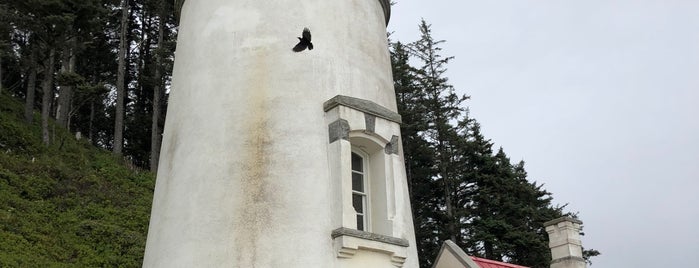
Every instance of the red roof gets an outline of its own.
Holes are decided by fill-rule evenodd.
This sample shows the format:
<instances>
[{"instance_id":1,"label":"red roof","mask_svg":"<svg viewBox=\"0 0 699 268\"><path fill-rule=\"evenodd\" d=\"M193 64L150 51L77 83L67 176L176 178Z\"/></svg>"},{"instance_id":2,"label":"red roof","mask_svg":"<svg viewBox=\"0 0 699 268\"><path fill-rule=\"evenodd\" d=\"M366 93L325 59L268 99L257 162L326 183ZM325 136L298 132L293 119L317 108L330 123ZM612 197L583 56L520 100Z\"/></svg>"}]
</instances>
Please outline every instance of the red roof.
<instances>
[{"instance_id":1,"label":"red roof","mask_svg":"<svg viewBox=\"0 0 699 268\"><path fill-rule=\"evenodd\" d=\"M530 268L524 266L516 265L508 263L500 262L492 260L486 259L470 256L474 262L480 266L482 268Z\"/></svg>"}]
</instances>

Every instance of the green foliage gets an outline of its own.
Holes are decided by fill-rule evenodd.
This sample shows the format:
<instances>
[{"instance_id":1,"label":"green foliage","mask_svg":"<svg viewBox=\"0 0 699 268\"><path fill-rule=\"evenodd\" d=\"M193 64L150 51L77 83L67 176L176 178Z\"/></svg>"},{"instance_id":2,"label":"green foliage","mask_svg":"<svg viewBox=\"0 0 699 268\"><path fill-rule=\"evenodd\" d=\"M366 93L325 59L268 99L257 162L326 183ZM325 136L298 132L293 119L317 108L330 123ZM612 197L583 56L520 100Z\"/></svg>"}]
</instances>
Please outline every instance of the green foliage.
<instances>
[{"instance_id":1,"label":"green foliage","mask_svg":"<svg viewBox=\"0 0 699 268\"><path fill-rule=\"evenodd\" d=\"M84 84L85 82L85 78L78 74L73 72L60 72L56 77L56 84L60 86L80 86Z\"/></svg>"},{"instance_id":2,"label":"green foliage","mask_svg":"<svg viewBox=\"0 0 699 268\"><path fill-rule=\"evenodd\" d=\"M602 254L598 251L594 249L585 250L583 246L583 251L582 253L583 257L588 264L591 265L592 265L591 258Z\"/></svg>"},{"instance_id":3,"label":"green foliage","mask_svg":"<svg viewBox=\"0 0 699 268\"><path fill-rule=\"evenodd\" d=\"M480 131L480 124L468 115L468 110L463 104L469 97L458 96L446 76L446 66L453 58L440 55L442 40L436 40L432 37L431 26L423 20L420 24L420 39L407 45L397 42L391 44L391 56L398 111L404 117L401 129L407 176L415 225L416 239L421 267L431 267L444 240L451 240L472 255L534 267L548 267L551 260L547 234L542 226L545 222L563 216L564 206L553 206L551 194L539 184L528 180L523 161L513 165L502 148L494 152L492 142L484 137ZM420 64L418 68L410 66L411 61Z\"/></svg>"},{"instance_id":4,"label":"green foliage","mask_svg":"<svg viewBox=\"0 0 699 268\"><path fill-rule=\"evenodd\" d=\"M0 57L3 67L3 90L11 92L14 97L28 96L30 72L38 71L36 85L39 94L28 102L30 107L36 108L44 103L38 100L47 77L56 77L49 87L53 89L57 86L71 86L57 90L58 102L53 95L47 109L51 115L61 119L61 124L90 138L95 146L112 149L115 124L115 104L113 90L117 88L117 53L120 43L121 0L102 1L96 0L0 0ZM153 115L154 92L159 92L160 121L158 125L161 129L167 101L165 92L169 84L173 62L177 30L172 1L162 0L128 0L128 25L125 43L128 48L125 69L126 96L125 100L125 143L124 154L132 158L137 165L145 168L151 155L150 127ZM52 50L55 54L55 71L49 74L42 68ZM159 37L161 25L163 38L161 43Z\"/></svg>"},{"instance_id":5,"label":"green foliage","mask_svg":"<svg viewBox=\"0 0 699 268\"><path fill-rule=\"evenodd\" d=\"M77 140L69 133L57 127L52 147L47 148L41 144L39 125L26 125L22 120L22 105L3 93L0 98L0 238L0 267L139 267L142 262L154 182L152 174L128 169L108 152L93 147L87 141Z\"/></svg>"}]
</instances>

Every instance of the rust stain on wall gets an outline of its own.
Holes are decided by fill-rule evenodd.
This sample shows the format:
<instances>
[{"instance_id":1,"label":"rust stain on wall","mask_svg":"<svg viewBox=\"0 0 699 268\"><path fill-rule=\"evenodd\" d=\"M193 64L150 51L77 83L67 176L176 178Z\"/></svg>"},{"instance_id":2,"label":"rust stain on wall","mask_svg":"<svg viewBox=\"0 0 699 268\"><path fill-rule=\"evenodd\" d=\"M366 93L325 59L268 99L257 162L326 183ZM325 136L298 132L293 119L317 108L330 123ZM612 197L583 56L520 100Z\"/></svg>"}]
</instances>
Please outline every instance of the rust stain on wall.
<instances>
[{"instance_id":1,"label":"rust stain on wall","mask_svg":"<svg viewBox=\"0 0 699 268\"><path fill-rule=\"evenodd\" d=\"M243 128L243 146L242 151L236 152L243 156L238 176L241 189L239 189L241 205L235 220L234 232L237 248L237 266L242 267L254 267L262 253L260 247L262 235L272 227L271 219L273 212L273 208L275 204L273 186L270 182L270 159L272 144L268 93L269 89L269 62L267 53L261 48L257 53L247 75L248 81L234 90L245 90L247 109L247 117L234 120L240 120Z\"/></svg>"},{"instance_id":2,"label":"rust stain on wall","mask_svg":"<svg viewBox=\"0 0 699 268\"><path fill-rule=\"evenodd\" d=\"M168 136L164 137L168 140L164 140L163 143L167 145L166 149L160 151L166 152L168 156L167 159L167 165L165 170L166 174L172 174L173 162L176 155L179 141L178 136L178 131L177 130L173 131L169 131Z\"/></svg>"}]
</instances>

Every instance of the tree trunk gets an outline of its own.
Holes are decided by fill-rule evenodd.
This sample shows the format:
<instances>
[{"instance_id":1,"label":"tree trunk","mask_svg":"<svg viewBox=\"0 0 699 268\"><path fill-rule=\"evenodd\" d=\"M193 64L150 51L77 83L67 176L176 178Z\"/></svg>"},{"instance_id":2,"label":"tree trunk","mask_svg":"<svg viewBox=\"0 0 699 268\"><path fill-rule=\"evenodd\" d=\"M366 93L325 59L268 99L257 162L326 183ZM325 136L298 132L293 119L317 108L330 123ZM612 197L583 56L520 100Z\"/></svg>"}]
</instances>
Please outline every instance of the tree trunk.
<instances>
[{"instance_id":1,"label":"tree trunk","mask_svg":"<svg viewBox=\"0 0 699 268\"><path fill-rule=\"evenodd\" d=\"M50 115L50 108L53 98L53 76L54 68L55 48L51 47L48 58L45 62L44 71L44 75L42 88L43 90L41 122L42 128L42 140L45 146L48 146L50 141L49 138L49 134L48 123Z\"/></svg>"},{"instance_id":2,"label":"tree trunk","mask_svg":"<svg viewBox=\"0 0 699 268\"><path fill-rule=\"evenodd\" d=\"M161 3L159 15L158 38L158 48L155 54L156 59L154 77L155 84L153 90L152 115L151 138L150 167L150 172L157 172L159 161L159 154L161 142L161 136L159 124L161 113L161 96L163 91L162 88L162 74L161 70L162 60L162 52L164 41L164 27L166 18L164 10L164 3Z\"/></svg>"},{"instance_id":3,"label":"tree trunk","mask_svg":"<svg viewBox=\"0 0 699 268\"><path fill-rule=\"evenodd\" d=\"M493 260L501 260L495 256L493 243L488 241L484 241L484 244L485 258Z\"/></svg>"},{"instance_id":4,"label":"tree trunk","mask_svg":"<svg viewBox=\"0 0 699 268\"><path fill-rule=\"evenodd\" d=\"M126 50L128 49L126 36L128 31L128 0L122 0L122 15L121 20L120 43L120 47L118 53L117 93L114 130L113 153L121 156L123 148L124 112L125 114L125 95L126 91L125 86L125 58Z\"/></svg>"},{"instance_id":5,"label":"tree trunk","mask_svg":"<svg viewBox=\"0 0 699 268\"><path fill-rule=\"evenodd\" d=\"M0 95L2 92L2 86L3 88L2 79L2 56L0 53Z\"/></svg>"},{"instance_id":6,"label":"tree trunk","mask_svg":"<svg viewBox=\"0 0 699 268\"><path fill-rule=\"evenodd\" d=\"M447 160L445 156L447 154L447 150L444 145L444 142L440 141L439 143L440 157L441 161L440 166L440 171L442 178L444 195L445 201L446 215L448 219L446 224L448 234L450 239L456 243L457 242L456 237L457 232L455 224L455 220L454 211L453 207L452 200L451 180L448 174Z\"/></svg>"},{"instance_id":7,"label":"tree trunk","mask_svg":"<svg viewBox=\"0 0 699 268\"><path fill-rule=\"evenodd\" d=\"M32 48L30 55L29 64L30 64L28 72L28 81L25 101L24 114L24 118L27 123L31 124L33 121L33 115L35 99L36 83L37 72L36 67L36 51Z\"/></svg>"},{"instance_id":8,"label":"tree trunk","mask_svg":"<svg viewBox=\"0 0 699 268\"><path fill-rule=\"evenodd\" d=\"M73 91L72 85L61 85L60 88L56 113L57 124L68 129L69 115ZM74 73L75 67L75 50L74 52L75 37L68 40L63 52L63 57L62 62L61 73Z\"/></svg>"},{"instance_id":9,"label":"tree trunk","mask_svg":"<svg viewBox=\"0 0 699 268\"><path fill-rule=\"evenodd\" d=\"M96 144L95 140L94 139L94 134L93 124L95 116L95 101L94 99L90 101L90 106L89 125L89 131L88 129L89 135L88 133L90 141L94 144Z\"/></svg>"},{"instance_id":10,"label":"tree trunk","mask_svg":"<svg viewBox=\"0 0 699 268\"><path fill-rule=\"evenodd\" d=\"M440 164L439 165L439 172L442 178L444 199L445 201L445 210L447 218L446 228L450 239L454 242L457 243L456 236L457 232L455 222L455 220L452 197L453 199L452 182L449 174L450 168L448 165L451 153L446 145L447 133L449 130L448 121L444 117L443 111L439 105L439 91L435 88L431 88L431 97L433 102L437 105L433 108L435 115L434 121L436 134L437 148L439 155ZM437 74L436 73L432 64L430 64L432 75Z\"/></svg>"}]
</instances>

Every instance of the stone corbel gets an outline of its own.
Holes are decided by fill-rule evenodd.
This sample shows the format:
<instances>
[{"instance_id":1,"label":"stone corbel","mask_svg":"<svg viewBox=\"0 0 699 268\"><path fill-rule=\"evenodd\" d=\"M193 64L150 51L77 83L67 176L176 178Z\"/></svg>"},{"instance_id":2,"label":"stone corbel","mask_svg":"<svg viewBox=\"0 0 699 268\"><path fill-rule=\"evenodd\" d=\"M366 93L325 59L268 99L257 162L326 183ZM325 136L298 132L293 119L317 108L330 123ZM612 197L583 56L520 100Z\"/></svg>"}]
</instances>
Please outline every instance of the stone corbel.
<instances>
[{"instance_id":1,"label":"stone corbel","mask_svg":"<svg viewBox=\"0 0 699 268\"><path fill-rule=\"evenodd\" d=\"M390 258L391 263L396 267L403 267L407 257L407 253L408 241L404 239L367 232L346 228L338 228L332 232L332 236L337 258L353 258L357 252L361 249L369 251L380 252L387 254Z\"/></svg>"}]
</instances>

